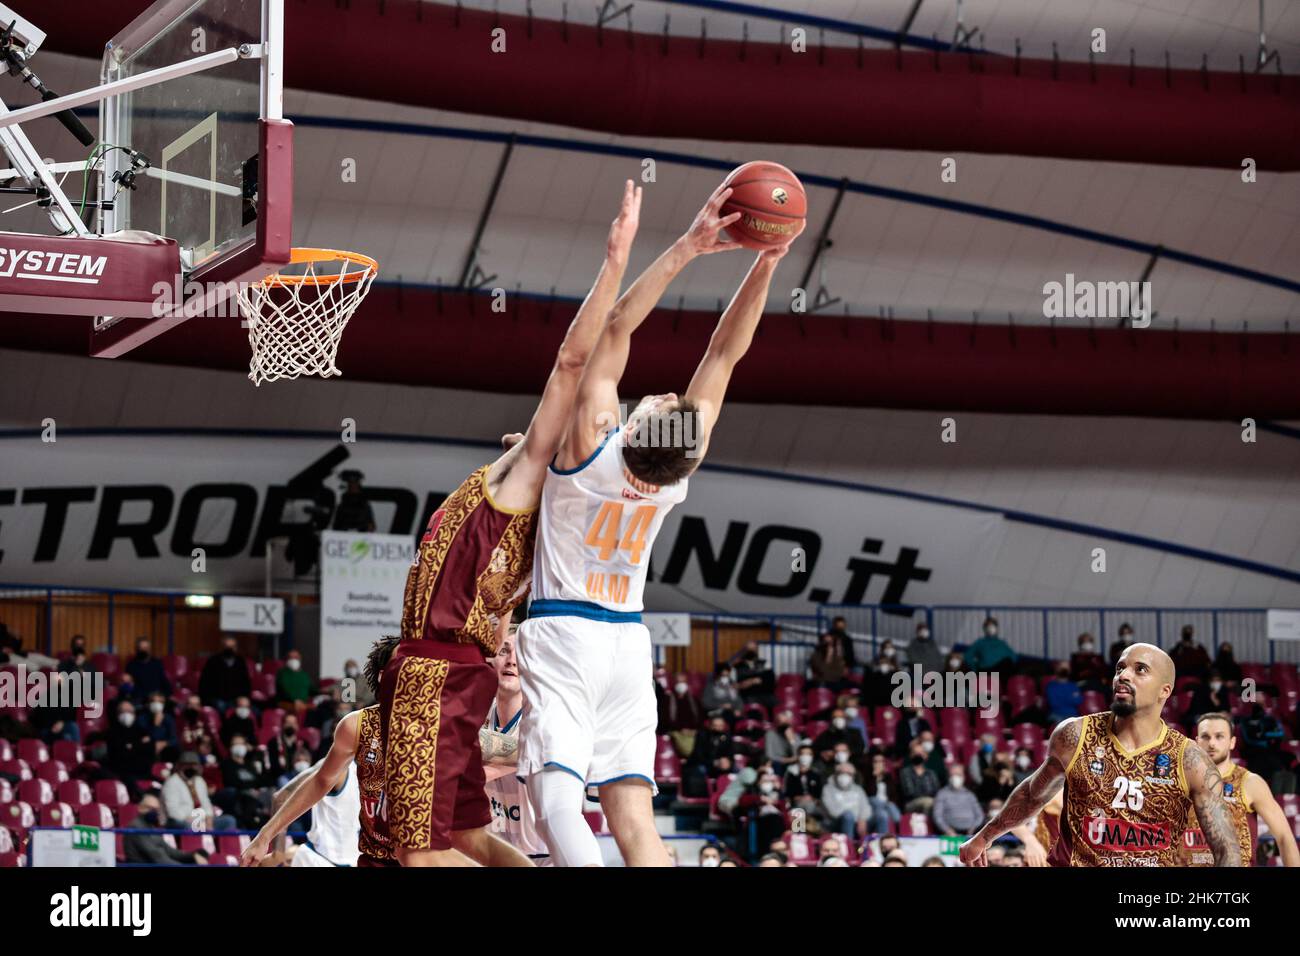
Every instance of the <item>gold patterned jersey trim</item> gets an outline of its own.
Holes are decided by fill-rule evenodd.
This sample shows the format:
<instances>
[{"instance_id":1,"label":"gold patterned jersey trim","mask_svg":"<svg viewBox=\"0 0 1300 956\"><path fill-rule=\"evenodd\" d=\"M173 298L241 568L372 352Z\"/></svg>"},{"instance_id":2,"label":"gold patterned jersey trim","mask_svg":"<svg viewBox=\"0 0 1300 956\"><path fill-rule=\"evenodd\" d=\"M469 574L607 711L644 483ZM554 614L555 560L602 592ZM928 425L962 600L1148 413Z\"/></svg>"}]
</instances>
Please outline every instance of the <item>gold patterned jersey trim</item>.
<instances>
[{"instance_id":1,"label":"gold patterned jersey trim","mask_svg":"<svg viewBox=\"0 0 1300 956\"><path fill-rule=\"evenodd\" d=\"M1107 733L1119 753L1128 758L1133 758L1141 755L1163 744L1169 732L1169 726L1161 719L1161 730L1154 740L1131 751L1121 742L1114 732L1114 719L1108 721ZM1179 764L1181 770L1181 758Z\"/></svg>"},{"instance_id":2,"label":"gold patterned jersey trim","mask_svg":"<svg viewBox=\"0 0 1300 956\"><path fill-rule=\"evenodd\" d=\"M497 632L492 620L509 616L527 596L533 563L537 525L536 512L514 516L504 529L488 563L476 580L475 597L462 632L470 637L488 657L495 656L498 648Z\"/></svg>"},{"instance_id":3,"label":"gold patterned jersey trim","mask_svg":"<svg viewBox=\"0 0 1300 956\"><path fill-rule=\"evenodd\" d=\"M378 820L386 810L383 795L385 781L383 740L379 705L373 705L359 711L356 749L354 755L361 804L358 849L362 854L378 860L394 860L395 856L390 841L377 828Z\"/></svg>"},{"instance_id":4,"label":"gold patterned jersey trim","mask_svg":"<svg viewBox=\"0 0 1300 956\"><path fill-rule=\"evenodd\" d=\"M441 569L456 538L468 518L483 500L484 483L481 478L489 466L483 466L463 482L444 502L440 509L443 513L434 534L419 545L415 562L408 573L403 602L402 639L418 639L423 637L429 606Z\"/></svg>"},{"instance_id":5,"label":"gold patterned jersey trim","mask_svg":"<svg viewBox=\"0 0 1300 956\"><path fill-rule=\"evenodd\" d=\"M491 466L489 464L480 470L483 497L494 510L507 515L526 515L536 513L540 507L540 498L538 504L529 508L519 509L514 509L498 504L491 494L489 483L489 474Z\"/></svg>"},{"instance_id":6,"label":"gold patterned jersey trim","mask_svg":"<svg viewBox=\"0 0 1300 956\"><path fill-rule=\"evenodd\" d=\"M440 723L441 693L449 672L450 662L444 659L405 657L400 662L391 704L385 760L386 781L385 790L391 839L396 846L415 849L430 848L435 779L435 764Z\"/></svg>"}]
</instances>

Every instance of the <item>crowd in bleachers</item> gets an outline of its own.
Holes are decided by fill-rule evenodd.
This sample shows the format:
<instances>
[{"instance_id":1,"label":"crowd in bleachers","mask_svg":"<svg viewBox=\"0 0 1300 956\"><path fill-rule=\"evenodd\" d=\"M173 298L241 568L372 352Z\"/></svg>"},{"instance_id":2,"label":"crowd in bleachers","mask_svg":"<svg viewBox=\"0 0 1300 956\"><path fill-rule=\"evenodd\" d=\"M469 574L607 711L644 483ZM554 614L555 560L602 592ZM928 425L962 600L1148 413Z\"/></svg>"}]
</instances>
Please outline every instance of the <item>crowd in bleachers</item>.
<instances>
[{"instance_id":1,"label":"crowd in bleachers","mask_svg":"<svg viewBox=\"0 0 1300 956\"><path fill-rule=\"evenodd\" d=\"M228 831L257 829L269 818L273 792L328 751L338 719L373 700L355 662L347 662L347 682L327 681L321 686L303 670L300 653L291 650L282 660L255 661L238 653L235 637L225 636L220 651L204 657L156 656L148 639L140 638L126 663L114 653L90 652L80 634L55 660L22 649L22 639L0 626L0 670L44 670L57 682L83 675L103 681L103 707L0 706L0 866L20 864L30 827L83 825L188 831L193 836L135 833L118 842L119 860L141 863L235 862L247 838Z\"/></svg>"},{"instance_id":2,"label":"crowd in bleachers","mask_svg":"<svg viewBox=\"0 0 1300 956\"><path fill-rule=\"evenodd\" d=\"M853 862L888 863L888 852L880 852L880 835L961 836L973 833L1045 757L1051 730L1062 719L1108 709L1111 673L1124 647L1138 639L1126 623L1105 650L1092 634L1081 634L1069 659L1052 661L1018 655L1000 636L996 619L985 621L982 634L967 645L941 646L922 623L905 647L884 639L870 660L859 660L843 619L838 617L810 651L805 672L774 675L753 642L708 674L658 672L659 722L658 778L661 786L676 787L674 810L708 809L703 828L723 839L732 851L751 862L822 863L822 846ZM1238 748L1233 757L1267 781L1297 828L1296 771L1300 748L1297 708L1300 686L1295 665L1237 662L1230 643L1220 643L1212 659L1188 625L1171 653L1179 677L1163 717L1193 738L1198 715L1222 711L1234 715ZM997 672L1001 691L996 716L971 708L927 708L915 699L895 697L895 674L918 663L926 671ZM994 865L1020 865L1024 850L1010 836L994 856Z\"/></svg>"}]
</instances>

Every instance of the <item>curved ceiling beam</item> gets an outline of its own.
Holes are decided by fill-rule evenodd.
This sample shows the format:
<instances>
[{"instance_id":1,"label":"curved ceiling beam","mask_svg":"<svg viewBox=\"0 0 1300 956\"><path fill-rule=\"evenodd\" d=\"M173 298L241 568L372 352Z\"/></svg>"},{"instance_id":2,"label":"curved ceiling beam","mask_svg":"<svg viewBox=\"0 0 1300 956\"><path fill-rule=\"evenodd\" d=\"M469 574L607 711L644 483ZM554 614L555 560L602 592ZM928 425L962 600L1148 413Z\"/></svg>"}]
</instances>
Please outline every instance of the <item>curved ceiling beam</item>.
<instances>
[{"instance_id":1,"label":"curved ceiling beam","mask_svg":"<svg viewBox=\"0 0 1300 956\"><path fill-rule=\"evenodd\" d=\"M733 400L756 403L993 412L1218 419L1300 419L1300 340L1286 334L1191 332L937 323L774 313L765 315L749 354L737 369L728 394ZM375 289L345 331L337 365L347 379L511 393L539 393L543 387L558 346L575 310L574 302L513 294L505 313L492 312L490 296L386 285ZM685 387L718 320L713 312L660 309L650 316L636 337L622 391L628 397ZM129 360L247 371L250 345L236 318L190 321L132 352ZM90 323L86 319L10 316L0 324L0 346L85 355Z\"/></svg>"},{"instance_id":2,"label":"curved ceiling beam","mask_svg":"<svg viewBox=\"0 0 1300 956\"><path fill-rule=\"evenodd\" d=\"M1182 70L949 53L831 47L795 54L787 46L647 34L405 0L295 0L287 5L286 80L294 88L641 136L1035 156L1239 169L1248 156L1263 169L1300 170L1300 77ZM55 30L49 48L98 57L104 41L145 5L138 0L109 4L87 0L42 0L46 24L76 24L76 34ZM502 29L506 52L493 52L493 30Z\"/></svg>"}]
</instances>

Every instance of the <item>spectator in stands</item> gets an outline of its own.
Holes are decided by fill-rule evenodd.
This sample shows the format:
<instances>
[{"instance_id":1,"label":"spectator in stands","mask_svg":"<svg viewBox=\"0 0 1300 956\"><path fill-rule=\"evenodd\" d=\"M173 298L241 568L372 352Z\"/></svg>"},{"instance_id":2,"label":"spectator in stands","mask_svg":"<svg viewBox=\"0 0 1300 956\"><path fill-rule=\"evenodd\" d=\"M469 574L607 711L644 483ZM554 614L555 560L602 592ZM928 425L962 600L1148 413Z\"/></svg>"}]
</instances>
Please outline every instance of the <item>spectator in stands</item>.
<instances>
[{"instance_id":1,"label":"spectator in stands","mask_svg":"<svg viewBox=\"0 0 1300 956\"><path fill-rule=\"evenodd\" d=\"M1242 750L1248 769L1268 782L1275 792L1288 792L1274 785L1272 777L1280 771L1289 769L1290 761L1282 754L1281 745L1285 737L1285 732L1279 721L1265 711L1261 704L1255 703L1249 716L1240 722Z\"/></svg>"},{"instance_id":2,"label":"spectator in stands","mask_svg":"<svg viewBox=\"0 0 1300 956\"><path fill-rule=\"evenodd\" d=\"M210 736L210 731L204 716L202 704L199 695L191 694L186 702L186 706L180 715L177 727L178 748L182 751L199 751L201 743Z\"/></svg>"},{"instance_id":3,"label":"spectator in stands","mask_svg":"<svg viewBox=\"0 0 1300 956\"><path fill-rule=\"evenodd\" d=\"M697 730L704 724L704 709L700 700L690 692L688 676L685 672L677 672L674 677L674 682L669 692L661 694L659 701L658 724L657 733L669 735L679 756L686 756L692 751Z\"/></svg>"},{"instance_id":4,"label":"spectator in stands","mask_svg":"<svg viewBox=\"0 0 1300 956\"><path fill-rule=\"evenodd\" d=\"M148 638L141 637L136 640L136 656L127 664L126 671L131 678L135 699L142 701L159 692L166 698L172 694L172 686L164 671L162 661L151 654L151 644Z\"/></svg>"},{"instance_id":5,"label":"spectator in stands","mask_svg":"<svg viewBox=\"0 0 1300 956\"><path fill-rule=\"evenodd\" d=\"M947 782L948 773L945 752L938 742L933 731L924 731L917 739L922 751L926 758L925 765L934 775L941 787Z\"/></svg>"},{"instance_id":6,"label":"spectator in stands","mask_svg":"<svg viewBox=\"0 0 1300 956\"><path fill-rule=\"evenodd\" d=\"M1070 678L1070 665L1063 661L1057 664L1054 677L1045 685L1044 694L1049 726L1054 726L1065 719L1079 716L1079 712L1082 701L1082 691Z\"/></svg>"},{"instance_id":7,"label":"spectator in stands","mask_svg":"<svg viewBox=\"0 0 1300 956\"><path fill-rule=\"evenodd\" d=\"M220 734L224 746L228 749L234 737L239 735L246 741L252 741L257 739L257 726L253 716L253 712L250 698L246 696L238 696L234 702L234 708L221 723Z\"/></svg>"},{"instance_id":8,"label":"spectator in stands","mask_svg":"<svg viewBox=\"0 0 1300 956\"><path fill-rule=\"evenodd\" d=\"M746 644L733 662L736 686L744 703L758 703L770 710L776 703L774 694L775 684L775 674L766 661L760 656L757 642L750 641Z\"/></svg>"},{"instance_id":9,"label":"spectator in stands","mask_svg":"<svg viewBox=\"0 0 1300 956\"><path fill-rule=\"evenodd\" d=\"M1006 642L999 637L999 627L997 619L991 616L984 621L983 635L967 649L964 660L966 668L976 671L997 671L1009 673L1017 660L1017 655Z\"/></svg>"},{"instance_id":10,"label":"spectator in stands","mask_svg":"<svg viewBox=\"0 0 1300 956\"><path fill-rule=\"evenodd\" d=\"M118 702L113 723L108 730L108 768L119 776L138 800L140 792L138 785L139 781L150 779L155 753L148 728L143 721L138 721L135 706L127 699Z\"/></svg>"},{"instance_id":11,"label":"spectator in stands","mask_svg":"<svg viewBox=\"0 0 1300 956\"><path fill-rule=\"evenodd\" d=\"M852 638L847 629L846 619L842 616L836 616L832 620L830 629L826 633L832 636L840 650L840 654L845 662L846 669L851 672L856 669L856 652Z\"/></svg>"},{"instance_id":12,"label":"spectator in stands","mask_svg":"<svg viewBox=\"0 0 1300 956\"><path fill-rule=\"evenodd\" d=\"M907 667L909 662L906 653L898 648L892 640L886 639L880 646L880 650L877 659L877 664L888 663L892 672Z\"/></svg>"},{"instance_id":13,"label":"spectator in stands","mask_svg":"<svg viewBox=\"0 0 1300 956\"><path fill-rule=\"evenodd\" d=\"M1233 648L1230 642L1220 644L1214 663L1214 670L1218 671L1224 681L1237 686L1242 678L1242 670L1239 663L1235 660Z\"/></svg>"},{"instance_id":14,"label":"spectator in stands","mask_svg":"<svg viewBox=\"0 0 1300 956\"><path fill-rule=\"evenodd\" d=\"M277 779L285 774L291 766L299 744L299 727L297 715L290 713L284 717L279 733L268 741L266 748L268 762L272 778Z\"/></svg>"},{"instance_id":15,"label":"spectator in stands","mask_svg":"<svg viewBox=\"0 0 1300 956\"><path fill-rule=\"evenodd\" d=\"M927 622L923 621L917 624L914 638L908 648L908 658L914 664L918 664L923 668L923 673L942 672L944 668L944 658L942 650L933 640L930 628Z\"/></svg>"},{"instance_id":16,"label":"spectator in stands","mask_svg":"<svg viewBox=\"0 0 1300 956\"><path fill-rule=\"evenodd\" d=\"M697 735L694 748L683 769L683 789L687 796L704 796L708 793L707 780L731 771L734 762L735 746L725 717L715 716L710 719L708 727Z\"/></svg>"},{"instance_id":17,"label":"spectator in stands","mask_svg":"<svg viewBox=\"0 0 1300 956\"><path fill-rule=\"evenodd\" d=\"M780 854L774 853L767 853L762 856L757 866L761 868L764 867L783 867L785 864L785 859Z\"/></svg>"},{"instance_id":18,"label":"spectator in stands","mask_svg":"<svg viewBox=\"0 0 1300 956\"><path fill-rule=\"evenodd\" d=\"M362 709L377 703L376 697L369 686L369 682L362 677L360 668L356 660L347 660L344 666L344 680L352 682L348 685L351 691L351 701L356 704L356 709Z\"/></svg>"},{"instance_id":19,"label":"spectator in stands","mask_svg":"<svg viewBox=\"0 0 1300 956\"><path fill-rule=\"evenodd\" d=\"M372 533L376 528L371 505L362 487L364 475L359 469L347 469L339 473L338 478L345 486L334 514L333 530Z\"/></svg>"},{"instance_id":20,"label":"spectator in stands","mask_svg":"<svg viewBox=\"0 0 1300 956\"><path fill-rule=\"evenodd\" d=\"M356 708L353 704L336 700L326 702L333 709L329 717L321 726L322 738L312 759L321 759L329 751L338 724L350 713Z\"/></svg>"},{"instance_id":21,"label":"spectator in stands","mask_svg":"<svg viewBox=\"0 0 1300 956\"><path fill-rule=\"evenodd\" d=\"M766 731L764 742L764 755L775 764L778 773L784 773L785 767L796 759L800 742L800 738L793 725L793 713L786 708L777 713L773 726Z\"/></svg>"},{"instance_id":22,"label":"spectator in stands","mask_svg":"<svg viewBox=\"0 0 1300 956\"><path fill-rule=\"evenodd\" d=\"M1069 664L1070 678L1085 689L1103 691L1109 682L1110 675L1105 661L1097 651L1096 642L1091 634L1085 632L1077 638L1077 649L1071 656Z\"/></svg>"},{"instance_id":23,"label":"spectator in stands","mask_svg":"<svg viewBox=\"0 0 1300 956\"><path fill-rule=\"evenodd\" d=\"M960 672L964 672L965 666L965 660L962 654L954 649L947 657L945 673Z\"/></svg>"},{"instance_id":24,"label":"spectator in stands","mask_svg":"<svg viewBox=\"0 0 1300 956\"><path fill-rule=\"evenodd\" d=\"M827 860L839 860L839 865L843 865L847 852L847 844L842 834L835 833L824 838L819 849L819 865L827 865Z\"/></svg>"},{"instance_id":25,"label":"spectator in stands","mask_svg":"<svg viewBox=\"0 0 1300 956\"><path fill-rule=\"evenodd\" d=\"M814 749L823 760L828 762L832 759L833 753L843 745L845 750L855 757L865 752L865 740L858 731L849 727L847 715L843 709L837 707L832 712L830 726L820 734L813 742Z\"/></svg>"},{"instance_id":26,"label":"spectator in stands","mask_svg":"<svg viewBox=\"0 0 1300 956\"><path fill-rule=\"evenodd\" d=\"M936 827L944 834L950 836L973 833L984 821L984 813L976 796L965 785L965 774L959 766L950 773L947 785L939 790L933 802L933 817Z\"/></svg>"},{"instance_id":27,"label":"spectator in stands","mask_svg":"<svg viewBox=\"0 0 1300 956\"><path fill-rule=\"evenodd\" d=\"M175 720L167 711L167 701L161 692L154 692L149 698L144 721L154 745L155 757L159 760L174 759L178 744L178 738Z\"/></svg>"},{"instance_id":28,"label":"spectator in stands","mask_svg":"<svg viewBox=\"0 0 1300 956\"><path fill-rule=\"evenodd\" d=\"M79 634L72 637L69 656L58 664L58 672L65 673L81 674L95 672L95 668L90 664L86 646L86 638Z\"/></svg>"},{"instance_id":29,"label":"spectator in stands","mask_svg":"<svg viewBox=\"0 0 1300 956\"><path fill-rule=\"evenodd\" d=\"M235 637L229 634L223 637L222 650L207 660L201 673L199 687L199 694L204 704L215 707L218 711L224 713L238 697L249 697L253 691L246 661L237 654Z\"/></svg>"},{"instance_id":30,"label":"spectator in stands","mask_svg":"<svg viewBox=\"0 0 1300 956\"><path fill-rule=\"evenodd\" d=\"M1021 781L1035 772L1035 766L1033 760L1033 754L1030 748L1021 746L1016 748L1014 760L1014 781L1017 786Z\"/></svg>"},{"instance_id":31,"label":"spectator in stands","mask_svg":"<svg viewBox=\"0 0 1300 956\"><path fill-rule=\"evenodd\" d=\"M698 865L701 867L718 867L722 860L722 856L720 848L715 843L707 843L700 848L698 855Z\"/></svg>"},{"instance_id":32,"label":"spectator in stands","mask_svg":"<svg viewBox=\"0 0 1300 956\"><path fill-rule=\"evenodd\" d=\"M302 669L301 653L295 649L290 651L286 657L285 664L276 674L276 701L283 710L301 715L307 710L310 701L316 692L315 680Z\"/></svg>"},{"instance_id":33,"label":"spectator in stands","mask_svg":"<svg viewBox=\"0 0 1300 956\"><path fill-rule=\"evenodd\" d=\"M741 695L734 684L731 666L723 661L715 665L713 677L706 686L701 698L701 703L706 713L712 714L721 711L733 714L739 713L742 705Z\"/></svg>"},{"instance_id":34,"label":"spectator in stands","mask_svg":"<svg viewBox=\"0 0 1300 956\"><path fill-rule=\"evenodd\" d=\"M792 807L802 809L810 817L816 814L825 779L820 770L815 764L815 755L811 744L805 743L800 746L796 761L786 768L784 780L784 796Z\"/></svg>"},{"instance_id":35,"label":"spectator in stands","mask_svg":"<svg viewBox=\"0 0 1300 956\"><path fill-rule=\"evenodd\" d=\"M899 805L901 801L894 775L883 753L875 752L871 756L870 774L865 787L872 812L869 828L870 832L881 833L888 831L891 823L897 825L901 819Z\"/></svg>"},{"instance_id":36,"label":"spectator in stands","mask_svg":"<svg viewBox=\"0 0 1300 956\"><path fill-rule=\"evenodd\" d=\"M914 697L911 705L903 711L902 718L896 726L894 745L894 754L906 754L910 747L912 740L919 736L922 732L933 729L926 718L921 714L921 701L919 695Z\"/></svg>"},{"instance_id":37,"label":"spectator in stands","mask_svg":"<svg viewBox=\"0 0 1300 956\"><path fill-rule=\"evenodd\" d=\"M69 703L76 699L72 696L74 691L70 684L78 678L65 672L53 672L50 676L50 698L47 704L29 709L28 722L44 742L51 744L59 740L80 741L80 729L77 723L77 710L71 706L59 706L63 703Z\"/></svg>"},{"instance_id":38,"label":"spectator in stands","mask_svg":"<svg viewBox=\"0 0 1300 956\"><path fill-rule=\"evenodd\" d=\"M925 859L921 865L921 868L932 868L936 867L941 868L945 868L946 866L941 856L932 856Z\"/></svg>"},{"instance_id":39,"label":"spectator in stands","mask_svg":"<svg viewBox=\"0 0 1300 956\"><path fill-rule=\"evenodd\" d=\"M1203 714L1214 712L1231 712L1232 705L1230 691L1217 667L1210 670L1208 682L1194 687L1187 711L1182 717L1185 724L1194 727L1199 717Z\"/></svg>"},{"instance_id":40,"label":"spectator in stands","mask_svg":"<svg viewBox=\"0 0 1300 956\"><path fill-rule=\"evenodd\" d=\"M917 740L912 743L909 754L908 765L901 769L899 775L899 791L904 802L902 810L906 813L928 813L939 790L939 781L934 772L926 766L926 752L922 749L921 741Z\"/></svg>"},{"instance_id":41,"label":"spectator in stands","mask_svg":"<svg viewBox=\"0 0 1300 956\"><path fill-rule=\"evenodd\" d=\"M169 775L163 785L161 794L169 828L205 831L235 829L236 819L227 815L218 816L212 804L206 782L202 776L199 755L193 751L182 753L175 771Z\"/></svg>"},{"instance_id":42,"label":"spectator in stands","mask_svg":"<svg viewBox=\"0 0 1300 956\"><path fill-rule=\"evenodd\" d=\"M1004 754L999 754L997 758L985 772L980 782L977 795L980 800L986 802L995 800L1004 801L1009 797L1016 784L1013 766Z\"/></svg>"},{"instance_id":43,"label":"spectator in stands","mask_svg":"<svg viewBox=\"0 0 1300 956\"><path fill-rule=\"evenodd\" d=\"M851 838L864 836L872 817L872 809L866 793L857 781L856 773L850 764L844 763L837 766L833 779L833 785L824 788L822 794L823 810L834 830Z\"/></svg>"},{"instance_id":44,"label":"spectator in stands","mask_svg":"<svg viewBox=\"0 0 1300 956\"><path fill-rule=\"evenodd\" d=\"M276 782L277 789L284 787L299 774L310 768L313 762L313 755L305 743L300 742L293 754L292 762Z\"/></svg>"},{"instance_id":45,"label":"spectator in stands","mask_svg":"<svg viewBox=\"0 0 1300 956\"><path fill-rule=\"evenodd\" d=\"M892 706L893 702L894 684L891 676L897 671L894 661L878 656L870 667L865 668L862 677L862 688L870 705L874 707Z\"/></svg>"},{"instance_id":46,"label":"spectator in stands","mask_svg":"<svg viewBox=\"0 0 1300 956\"><path fill-rule=\"evenodd\" d=\"M998 759L998 746L1001 740L995 733L985 732L980 735L979 744L974 750L967 764L968 779L978 782L982 781Z\"/></svg>"},{"instance_id":47,"label":"spectator in stands","mask_svg":"<svg viewBox=\"0 0 1300 956\"><path fill-rule=\"evenodd\" d=\"M1203 680L1207 677L1210 666L1210 658L1206 651L1194 638L1194 629L1191 624L1183 625L1180 642L1170 652L1178 677L1193 676Z\"/></svg>"},{"instance_id":48,"label":"spectator in stands","mask_svg":"<svg viewBox=\"0 0 1300 956\"><path fill-rule=\"evenodd\" d=\"M864 741L870 740L870 732L865 719L866 713L860 705L860 697L855 693L842 695L838 703L843 710L847 723L847 729L851 732L858 732Z\"/></svg>"},{"instance_id":49,"label":"spectator in stands","mask_svg":"<svg viewBox=\"0 0 1300 956\"><path fill-rule=\"evenodd\" d=\"M719 814L726 818L734 818L744 796L748 792L756 790L759 774L757 767L744 767L734 774L725 789L718 795L717 806Z\"/></svg>"},{"instance_id":50,"label":"spectator in stands","mask_svg":"<svg viewBox=\"0 0 1300 956\"><path fill-rule=\"evenodd\" d=\"M127 833L123 839L123 853L128 863L159 865L205 864L209 861L206 855L198 851L184 852L167 844L162 834L142 833ZM160 800L153 795L147 795L139 801L137 816L129 824L130 829L141 830L160 829L164 824Z\"/></svg>"},{"instance_id":51,"label":"spectator in stands","mask_svg":"<svg viewBox=\"0 0 1300 956\"><path fill-rule=\"evenodd\" d=\"M1007 849L1004 855L1002 866L1007 867L1025 867L1025 858L1023 850L1018 847L1012 847Z\"/></svg>"},{"instance_id":52,"label":"spectator in stands","mask_svg":"<svg viewBox=\"0 0 1300 956\"><path fill-rule=\"evenodd\" d=\"M1112 674L1122 653L1134 640L1134 634L1132 626L1125 621L1118 629L1116 641L1112 642L1109 649L1109 665L1108 676Z\"/></svg>"},{"instance_id":53,"label":"spectator in stands","mask_svg":"<svg viewBox=\"0 0 1300 956\"><path fill-rule=\"evenodd\" d=\"M824 781L832 782L835 773L843 766L853 767L853 754L848 744L840 740L827 750L817 749L822 776ZM815 749L818 743L814 742Z\"/></svg>"},{"instance_id":54,"label":"spectator in stands","mask_svg":"<svg viewBox=\"0 0 1300 956\"><path fill-rule=\"evenodd\" d=\"M882 864L882 867L904 868L908 867L908 863L906 855L902 850L896 850L887 856Z\"/></svg>"},{"instance_id":55,"label":"spectator in stands","mask_svg":"<svg viewBox=\"0 0 1300 956\"><path fill-rule=\"evenodd\" d=\"M848 666L840 642L833 633L829 632L821 636L818 645L811 654L808 666L811 686L827 687L837 692L853 685L847 680Z\"/></svg>"},{"instance_id":56,"label":"spectator in stands","mask_svg":"<svg viewBox=\"0 0 1300 956\"><path fill-rule=\"evenodd\" d=\"M271 775L260 751L253 749L244 737L237 735L232 737L228 752L229 756L221 765L222 787L215 797L215 801L238 820L240 827L253 828L260 813L269 803L270 798L266 789L271 781Z\"/></svg>"},{"instance_id":57,"label":"spectator in stands","mask_svg":"<svg viewBox=\"0 0 1300 956\"><path fill-rule=\"evenodd\" d=\"M786 828L786 815L780 787L780 779L768 761L757 772L757 782L742 794L736 811L748 819L755 835L755 844L759 846L768 845L774 840L779 838Z\"/></svg>"}]
</instances>

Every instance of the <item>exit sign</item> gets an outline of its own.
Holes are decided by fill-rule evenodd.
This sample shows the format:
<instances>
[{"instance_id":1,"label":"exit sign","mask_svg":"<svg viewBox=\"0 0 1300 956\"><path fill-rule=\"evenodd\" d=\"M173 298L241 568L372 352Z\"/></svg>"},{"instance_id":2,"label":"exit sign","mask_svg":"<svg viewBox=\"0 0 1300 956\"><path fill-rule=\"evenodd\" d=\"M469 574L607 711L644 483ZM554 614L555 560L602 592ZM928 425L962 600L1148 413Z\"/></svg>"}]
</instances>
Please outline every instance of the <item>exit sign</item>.
<instances>
[{"instance_id":1,"label":"exit sign","mask_svg":"<svg viewBox=\"0 0 1300 956\"><path fill-rule=\"evenodd\" d=\"M72 848L93 852L99 852L100 832L98 828L78 825L72 827Z\"/></svg>"}]
</instances>

